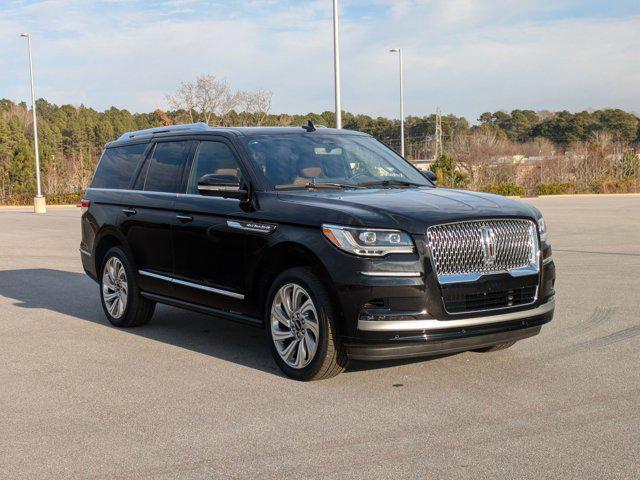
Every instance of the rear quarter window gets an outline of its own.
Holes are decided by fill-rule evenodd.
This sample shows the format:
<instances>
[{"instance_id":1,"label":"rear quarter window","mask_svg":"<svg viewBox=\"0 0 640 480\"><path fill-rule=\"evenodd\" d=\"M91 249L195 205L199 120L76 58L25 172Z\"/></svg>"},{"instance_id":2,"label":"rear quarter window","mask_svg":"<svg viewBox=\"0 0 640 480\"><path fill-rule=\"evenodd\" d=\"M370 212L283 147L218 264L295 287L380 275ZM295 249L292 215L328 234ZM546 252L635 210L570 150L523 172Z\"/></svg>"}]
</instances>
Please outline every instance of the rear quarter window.
<instances>
[{"instance_id":1,"label":"rear quarter window","mask_svg":"<svg viewBox=\"0 0 640 480\"><path fill-rule=\"evenodd\" d=\"M148 144L147 143L110 148L106 149L103 154L96 170L91 186L93 188L129 189L132 178L136 171L138 166L143 158L143 154Z\"/></svg>"}]
</instances>

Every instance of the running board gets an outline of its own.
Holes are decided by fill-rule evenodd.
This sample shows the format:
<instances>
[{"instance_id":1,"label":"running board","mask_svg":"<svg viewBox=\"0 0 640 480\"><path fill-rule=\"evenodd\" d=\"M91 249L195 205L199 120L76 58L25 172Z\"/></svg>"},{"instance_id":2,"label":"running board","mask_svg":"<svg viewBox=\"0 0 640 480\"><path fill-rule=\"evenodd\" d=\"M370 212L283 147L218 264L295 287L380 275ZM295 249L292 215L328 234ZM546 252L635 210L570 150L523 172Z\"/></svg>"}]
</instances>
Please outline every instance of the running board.
<instances>
[{"instance_id":1,"label":"running board","mask_svg":"<svg viewBox=\"0 0 640 480\"><path fill-rule=\"evenodd\" d=\"M170 297L150 293L142 291L140 293L143 297L156 302L181 308L213 316L215 316L247 325L260 328L264 327L263 320L258 318L215 308L184 301Z\"/></svg>"}]
</instances>

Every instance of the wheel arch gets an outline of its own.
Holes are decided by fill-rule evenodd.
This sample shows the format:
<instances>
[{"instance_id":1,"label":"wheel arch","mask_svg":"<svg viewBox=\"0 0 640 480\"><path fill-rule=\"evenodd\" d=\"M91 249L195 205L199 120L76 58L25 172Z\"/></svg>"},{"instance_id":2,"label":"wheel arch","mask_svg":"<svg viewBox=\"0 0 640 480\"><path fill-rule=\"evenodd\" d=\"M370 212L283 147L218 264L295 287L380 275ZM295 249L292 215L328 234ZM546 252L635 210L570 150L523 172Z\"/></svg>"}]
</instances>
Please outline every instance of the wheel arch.
<instances>
[{"instance_id":1,"label":"wheel arch","mask_svg":"<svg viewBox=\"0 0 640 480\"><path fill-rule=\"evenodd\" d=\"M259 313L263 318L266 298L273 282L279 274L291 268L300 267L306 267L314 271L327 290L333 302L336 313L341 314L337 294L329 273L325 265L315 253L303 244L288 241L277 244L265 252L253 272L250 293L256 300Z\"/></svg>"},{"instance_id":2,"label":"wheel arch","mask_svg":"<svg viewBox=\"0 0 640 480\"><path fill-rule=\"evenodd\" d=\"M130 250L123 235L116 228L104 228L98 235L95 242L94 255L94 262L96 275L99 276L104 257L109 250L115 246L120 246L124 251L130 261L135 265L135 263Z\"/></svg>"}]
</instances>

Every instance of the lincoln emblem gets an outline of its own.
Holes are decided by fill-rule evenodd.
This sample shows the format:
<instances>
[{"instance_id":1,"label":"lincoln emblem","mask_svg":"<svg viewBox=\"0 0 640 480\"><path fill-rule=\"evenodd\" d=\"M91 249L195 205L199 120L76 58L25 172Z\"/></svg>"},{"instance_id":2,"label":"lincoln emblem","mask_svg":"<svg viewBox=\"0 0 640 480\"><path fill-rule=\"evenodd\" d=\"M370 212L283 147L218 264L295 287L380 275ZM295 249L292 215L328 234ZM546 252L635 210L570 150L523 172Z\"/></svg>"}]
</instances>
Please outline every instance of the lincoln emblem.
<instances>
[{"instance_id":1,"label":"lincoln emblem","mask_svg":"<svg viewBox=\"0 0 640 480\"><path fill-rule=\"evenodd\" d=\"M480 228L481 239L481 243L484 260L484 264L487 266L494 265L496 258L496 254L495 235L493 229L490 227L485 225Z\"/></svg>"}]
</instances>

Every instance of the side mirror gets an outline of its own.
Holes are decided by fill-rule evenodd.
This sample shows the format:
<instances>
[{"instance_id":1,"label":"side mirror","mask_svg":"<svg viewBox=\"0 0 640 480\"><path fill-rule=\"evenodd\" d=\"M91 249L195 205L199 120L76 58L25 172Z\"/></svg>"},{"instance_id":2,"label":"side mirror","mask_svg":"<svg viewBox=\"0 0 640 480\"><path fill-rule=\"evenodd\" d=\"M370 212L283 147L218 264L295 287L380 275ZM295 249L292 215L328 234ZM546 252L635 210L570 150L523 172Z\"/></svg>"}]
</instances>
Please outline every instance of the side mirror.
<instances>
[{"instance_id":1,"label":"side mirror","mask_svg":"<svg viewBox=\"0 0 640 480\"><path fill-rule=\"evenodd\" d=\"M422 171L423 176L435 184L437 180L437 176L433 171L429 170L426 170Z\"/></svg>"},{"instance_id":2,"label":"side mirror","mask_svg":"<svg viewBox=\"0 0 640 480\"><path fill-rule=\"evenodd\" d=\"M221 174L208 174L201 177L198 181L197 187L200 194L208 196L212 196L226 198L232 198L241 199L247 197L247 191L240 188L240 184L238 179L235 175Z\"/></svg>"}]
</instances>

